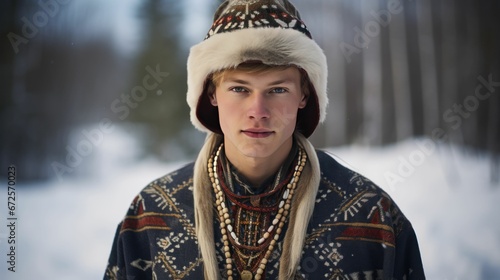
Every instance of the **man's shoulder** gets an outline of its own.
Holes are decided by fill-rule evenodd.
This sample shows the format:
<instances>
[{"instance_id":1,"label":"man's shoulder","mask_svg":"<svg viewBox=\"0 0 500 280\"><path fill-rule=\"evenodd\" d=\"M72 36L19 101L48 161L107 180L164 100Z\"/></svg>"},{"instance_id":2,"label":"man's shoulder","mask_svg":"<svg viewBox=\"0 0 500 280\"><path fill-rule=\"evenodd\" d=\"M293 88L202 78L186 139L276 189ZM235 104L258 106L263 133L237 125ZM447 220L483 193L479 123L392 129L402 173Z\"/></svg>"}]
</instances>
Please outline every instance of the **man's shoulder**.
<instances>
[{"instance_id":1,"label":"man's shoulder","mask_svg":"<svg viewBox=\"0 0 500 280\"><path fill-rule=\"evenodd\" d=\"M194 162L186 164L181 167L162 176L150 182L142 191L143 192L149 189L154 188L160 188L166 191L170 191L177 188L182 187L181 185L192 185Z\"/></svg>"},{"instance_id":2,"label":"man's shoulder","mask_svg":"<svg viewBox=\"0 0 500 280\"><path fill-rule=\"evenodd\" d=\"M344 188L347 188L352 191L367 188L377 192L384 192L381 188L368 178L361 174L349 168L342 164L334 158L334 156L325 151L317 150L317 153L321 171L322 181L326 181Z\"/></svg>"},{"instance_id":3,"label":"man's shoulder","mask_svg":"<svg viewBox=\"0 0 500 280\"><path fill-rule=\"evenodd\" d=\"M326 152L322 151L317 151L319 161L321 170L321 183L320 192L330 192L335 193L342 203L340 208L348 209L350 206L371 205L365 210L372 211L371 206L384 205L384 210L393 212L392 214L402 215L398 207L390 195L379 186L368 178L353 170L341 164L332 156ZM359 210L357 208L355 212Z\"/></svg>"},{"instance_id":4,"label":"man's shoulder","mask_svg":"<svg viewBox=\"0 0 500 280\"><path fill-rule=\"evenodd\" d=\"M129 214L158 213L167 213L171 212L175 213L193 208L193 200L192 196L193 184L193 171L194 163L189 163L176 170L168 173L152 181L142 189L132 202L129 209Z\"/></svg>"},{"instance_id":5,"label":"man's shoulder","mask_svg":"<svg viewBox=\"0 0 500 280\"><path fill-rule=\"evenodd\" d=\"M200 272L199 268L202 262L197 251L198 248L195 227L194 209L192 191L193 164L191 163L154 180L145 187L133 200L129 207L127 214L123 219L119 227L119 238L117 254L122 254L122 259L110 269L116 269L118 264L126 267L117 273L127 274L134 279L150 279L151 275L158 275L158 279L166 279L173 274L180 275L190 275L194 279L200 279Z\"/></svg>"}]
</instances>

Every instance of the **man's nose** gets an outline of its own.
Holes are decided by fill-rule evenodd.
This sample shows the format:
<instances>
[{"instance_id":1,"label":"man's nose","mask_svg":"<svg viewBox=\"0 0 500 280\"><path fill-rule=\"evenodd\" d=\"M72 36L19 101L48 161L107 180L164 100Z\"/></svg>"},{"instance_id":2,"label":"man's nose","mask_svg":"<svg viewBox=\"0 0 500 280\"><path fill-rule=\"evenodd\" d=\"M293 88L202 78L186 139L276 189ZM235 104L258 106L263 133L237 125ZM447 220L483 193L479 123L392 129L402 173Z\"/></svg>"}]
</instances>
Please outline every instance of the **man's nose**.
<instances>
[{"instance_id":1,"label":"man's nose","mask_svg":"<svg viewBox=\"0 0 500 280\"><path fill-rule=\"evenodd\" d=\"M248 117L254 119L262 119L269 118L270 114L268 106L268 102L266 98L265 94L257 93L250 95L248 102Z\"/></svg>"}]
</instances>

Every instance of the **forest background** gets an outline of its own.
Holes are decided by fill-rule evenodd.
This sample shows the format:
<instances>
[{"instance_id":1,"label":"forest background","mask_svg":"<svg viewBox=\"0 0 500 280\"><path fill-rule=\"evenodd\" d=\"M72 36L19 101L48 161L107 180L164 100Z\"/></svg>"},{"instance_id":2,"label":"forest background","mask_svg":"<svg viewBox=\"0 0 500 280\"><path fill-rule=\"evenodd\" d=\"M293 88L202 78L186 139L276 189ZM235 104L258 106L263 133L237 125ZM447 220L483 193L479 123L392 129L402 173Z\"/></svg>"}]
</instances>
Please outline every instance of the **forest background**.
<instances>
[{"instance_id":1,"label":"forest background","mask_svg":"<svg viewBox=\"0 0 500 280\"><path fill-rule=\"evenodd\" d=\"M153 156L165 161L193 158L203 141L203 134L196 132L190 124L186 101L186 60L190 46L202 40L211 23L211 13L219 3L215 1L136 1L27 0L21 1L1 1L1 39L0 155L1 167L14 163L21 170L20 179L35 180L86 174L85 161L94 156L94 148L114 130L124 129L142 144L137 157ZM499 3L495 1L432 1L428 0L416 1L344 1L310 0L295 2L314 37L328 56L330 104L326 121L311 138L316 147L330 147L355 143L364 146L380 146L416 137L430 137L433 141L454 143L492 154L498 159L500 152L500 73Z\"/></svg>"},{"instance_id":2,"label":"forest background","mask_svg":"<svg viewBox=\"0 0 500 280\"><path fill-rule=\"evenodd\" d=\"M92 279L102 277L115 228L136 193L150 181L194 159L205 137L191 126L186 101L186 61L190 47L203 39L212 21L211 16L219 2L204 0L9 0L0 2L0 189L0 217L2 224L7 221L9 168L16 169L16 210L19 216L19 226L14 233L18 240L18 273L8 273L7 241L11 234L3 224L0 231L0 279ZM415 227L429 279L493 279L500 274L500 230L496 215L500 209L500 31L500 1L473 0L294 0L303 19L328 58L330 103L326 122L310 137L316 147L328 149L376 182L394 198Z\"/></svg>"}]
</instances>

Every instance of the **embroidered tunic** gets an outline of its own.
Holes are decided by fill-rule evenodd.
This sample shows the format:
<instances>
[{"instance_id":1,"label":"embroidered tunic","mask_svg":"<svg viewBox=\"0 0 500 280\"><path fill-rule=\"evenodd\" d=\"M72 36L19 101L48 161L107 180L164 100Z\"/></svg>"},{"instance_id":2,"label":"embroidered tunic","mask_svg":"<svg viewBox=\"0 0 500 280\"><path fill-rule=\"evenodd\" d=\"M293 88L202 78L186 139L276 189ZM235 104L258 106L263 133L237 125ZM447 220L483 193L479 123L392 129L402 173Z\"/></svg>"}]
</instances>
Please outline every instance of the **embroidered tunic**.
<instances>
[{"instance_id":1,"label":"embroidered tunic","mask_svg":"<svg viewBox=\"0 0 500 280\"><path fill-rule=\"evenodd\" d=\"M321 168L321 182L316 199L316 205L308 227L305 245L296 275L297 279L425 279L416 236L410 223L388 195L368 179L344 167L324 152L317 152ZM104 279L204 279L203 261L199 252L195 231L193 201L193 164L189 164L179 170L153 181L136 196L131 205L126 216L118 226ZM279 270L279 261L282 244L281 239L269 260L264 275L265 279L277 279ZM226 277L221 239L218 220L214 219L216 247L222 278Z\"/></svg>"}]
</instances>

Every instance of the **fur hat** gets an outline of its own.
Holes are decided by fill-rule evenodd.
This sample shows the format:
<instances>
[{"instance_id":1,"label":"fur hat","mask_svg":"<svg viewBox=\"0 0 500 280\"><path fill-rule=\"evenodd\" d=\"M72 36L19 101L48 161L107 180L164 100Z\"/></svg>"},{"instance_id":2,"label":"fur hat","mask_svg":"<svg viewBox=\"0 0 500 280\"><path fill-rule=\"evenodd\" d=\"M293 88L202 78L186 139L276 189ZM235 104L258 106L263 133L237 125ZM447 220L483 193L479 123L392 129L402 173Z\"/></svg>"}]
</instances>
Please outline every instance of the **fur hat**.
<instances>
[{"instance_id":1,"label":"fur hat","mask_svg":"<svg viewBox=\"0 0 500 280\"><path fill-rule=\"evenodd\" d=\"M226 0L220 6L214 16L214 22L204 41L191 48L187 63L188 83L187 102L190 108L190 119L194 126L201 131L208 132L222 133L219 122L218 109L210 104L206 91L208 79L212 73L223 69L236 68L239 64L250 61L258 61L268 65L293 65L305 71L310 82L310 94L308 102L305 108L299 110L297 121L297 130L307 137L313 133L319 122L324 122L328 102L327 91L327 67L326 58L322 50L312 38L294 6L286 0Z\"/></svg>"}]
</instances>

